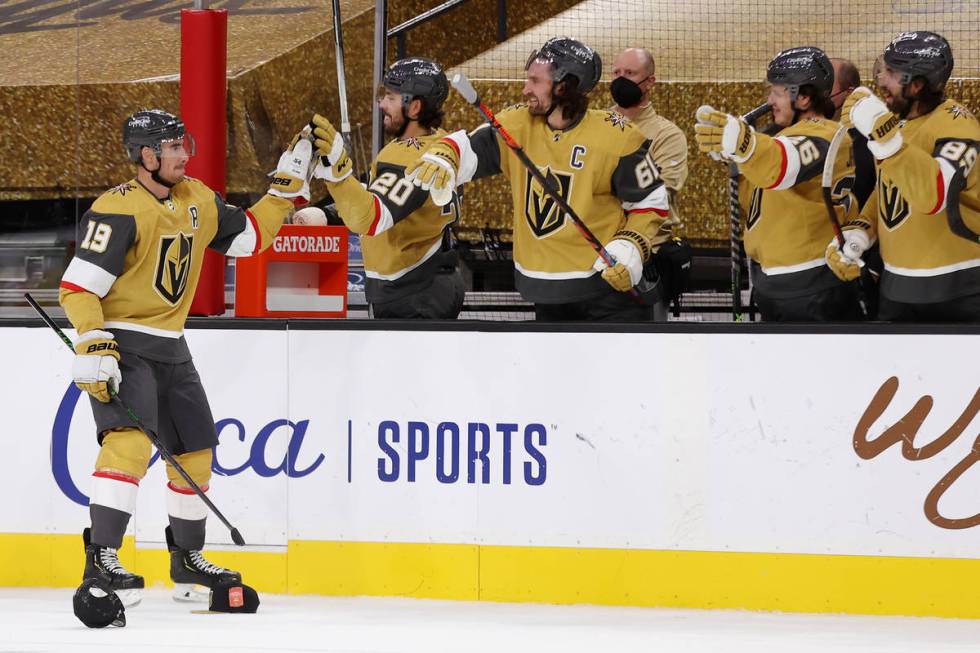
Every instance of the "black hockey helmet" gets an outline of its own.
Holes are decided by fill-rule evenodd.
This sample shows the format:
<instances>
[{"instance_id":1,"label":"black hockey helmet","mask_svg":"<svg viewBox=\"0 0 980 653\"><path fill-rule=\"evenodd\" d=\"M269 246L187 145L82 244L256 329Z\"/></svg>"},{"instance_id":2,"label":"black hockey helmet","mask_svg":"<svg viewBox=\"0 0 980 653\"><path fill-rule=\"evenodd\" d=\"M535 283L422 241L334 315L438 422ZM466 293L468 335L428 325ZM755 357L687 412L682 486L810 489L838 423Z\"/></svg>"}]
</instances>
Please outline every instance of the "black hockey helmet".
<instances>
[{"instance_id":1,"label":"black hockey helmet","mask_svg":"<svg viewBox=\"0 0 980 653\"><path fill-rule=\"evenodd\" d=\"M76 591L73 598L73 608L75 616L86 626L90 628L101 628L112 625L122 627L126 625L125 610L123 604L117 595L104 580L97 578L88 578L82 582Z\"/></svg>"},{"instance_id":2,"label":"black hockey helmet","mask_svg":"<svg viewBox=\"0 0 980 653\"><path fill-rule=\"evenodd\" d=\"M422 97L431 102L430 108L439 109L448 96L449 86L447 78L441 66L429 59L421 57L414 57L399 60L390 65L383 75L383 86L402 95L403 103L405 107L416 97Z\"/></svg>"},{"instance_id":3,"label":"black hockey helmet","mask_svg":"<svg viewBox=\"0 0 980 653\"><path fill-rule=\"evenodd\" d=\"M943 89L953 70L954 62L951 47L944 37L930 31L913 31L900 33L884 50L883 61L889 68L902 74L900 84L905 85L916 77L923 77L932 91L939 91Z\"/></svg>"},{"instance_id":4,"label":"black hockey helmet","mask_svg":"<svg viewBox=\"0 0 980 653\"><path fill-rule=\"evenodd\" d=\"M176 116L165 111L156 109L138 111L129 117L123 125L123 143L130 161L136 163L141 161L141 148L145 146L153 148L157 156L161 156L161 143L166 141L181 140L185 135L185 127L183 122Z\"/></svg>"},{"instance_id":5,"label":"black hockey helmet","mask_svg":"<svg viewBox=\"0 0 980 653\"><path fill-rule=\"evenodd\" d=\"M585 94L592 90L598 82L602 73L602 63L599 54L591 48L576 40L565 37L556 37L549 40L539 49L531 53L525 65L526 71L534 61L546 62L551 64L553 69L552 78L555 84L561 82L568 75L574 75L578 81L578 92Z\"/></svg>"},{"instance_id":6,"label":"black hockey helmet","mask_svg":"<svg viewBox=\"0 0 980 653\"><path fill-rule=\"evenodd\" d=\"M771 83L785 86L789 92L792 102L797 99L800 87L808 84L813 85L816 90L825 94L829 94L833 87L835 77L833 67L828 57L821 49L811 46L804 46L784 50L778 53L769 63L767 67L767 81Z\"/></svg>"}]
</instances>

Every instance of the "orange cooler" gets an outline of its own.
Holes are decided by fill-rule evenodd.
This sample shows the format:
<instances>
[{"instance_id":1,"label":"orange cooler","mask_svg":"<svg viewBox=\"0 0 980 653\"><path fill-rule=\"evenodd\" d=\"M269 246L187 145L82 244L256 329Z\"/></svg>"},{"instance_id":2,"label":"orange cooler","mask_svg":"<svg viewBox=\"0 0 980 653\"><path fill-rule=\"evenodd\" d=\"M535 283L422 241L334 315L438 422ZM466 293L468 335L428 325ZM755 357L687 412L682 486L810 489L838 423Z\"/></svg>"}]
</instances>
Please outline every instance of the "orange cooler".
<instances>
[{"instance_id":1,"label":"orange cooler","mask_svg":"<svg viewBox=\"0 0 980 653\"><path fill-rule=\"evenodd\" d=\"M283 225L271 246L257 256L236 259L235 300L235 315L242 317L307 317L326 318L345 317L347 308L348 236L346 226L317 226Z\"/></svg>"}]
</instances>

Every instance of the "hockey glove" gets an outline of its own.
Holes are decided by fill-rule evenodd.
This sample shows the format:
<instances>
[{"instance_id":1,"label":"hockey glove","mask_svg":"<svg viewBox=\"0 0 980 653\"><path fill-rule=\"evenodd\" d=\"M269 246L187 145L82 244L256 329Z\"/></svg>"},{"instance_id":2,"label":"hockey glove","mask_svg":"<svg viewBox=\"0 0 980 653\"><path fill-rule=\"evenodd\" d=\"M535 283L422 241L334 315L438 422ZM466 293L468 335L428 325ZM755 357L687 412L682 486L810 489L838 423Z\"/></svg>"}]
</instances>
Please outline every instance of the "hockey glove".
<instances>
[{"instance_id":1,"label":"hockey glove","mask_svg":"<svg viewBox=\"0 0 980 653\"><path fill-rule=\"evenodd\" d=\"M444 206L450 202L456 186L456 180L459 167L460 157L455 145L450 141L443 139L432 144L423 155L406 169L406 178L424 190L429 191L433 201L438 206Z\"/></svg>"},{"instance_id":2,"label":"hockey glove","mask_svg":"<svg viewBox=\"0 0 980 653\"><path fill-rule=\"evenodd\" d=\"M854 90L847 98L842 108L841 123L846 128L855 128L868 139L868 149L879 161L896 154L903 145L903 137L899 129L900 119L887 108L886 104L866 87L861 86Z\"/></svg>"},{"instance_id":3,"label":"hockey glove","mask_svg":"<svg viewBox=\"0 0 980 653\"><path fill-rule=\"evenodd\" d=\"M627 292L639 282L643 273L643 264L650 254L649 241L640 234L632 231L623 230L616 233L611 241L605 245L605 249L615 262L614 266L609 267L600 255L593 264L593 269L602 273L602 278L618 292Z\"/></svg>"},{"instance_id":4,"label":"hockey glove","mask_svg":"<svg viewBox=\"0 0 980 653\"><path fill-rule=\"evenodd\" d=\"M828 245L825 252L825 257L827 264L836 276L843 281L852 281L860 277L861 269L864 265L862 258L863 253L871 247L871 240L868 234L859 227L843 230L844 246L840 247L836 236Z\"/></svg>"},{"instance_id":5,"label":"hockey glove","mask_svg":"<svg viewBox=\"0 0 980 653\"><path fill-rule=\"evenodd\" d=\"M75 342L76 355L74 360L72 374L74 382L79 389L87 392L102 403L108 403L111 399L109 388L115 393L121 384L121 373L118 366L120 356L117 344L112 333L100 330L91 330L81 335Z\"/></svg>"},{"instance_id":6,"label":"hockey glove","mask_svg":"<svg viewBox=\"0 0 980 653\"><path fill-rule=\"evenodd\" d=\"M709 106L702 106L696 113L695 137L700 151L708 153L716 152L738 163L743 163L751 157L756 147L756 139L755 130L739 118L716 110Z\"/></svg>"},{"instance_id":7,"label":"hockey glove","mask_svg":"<svg viewBox=\"0 0 980 653\"><path fill-rule=\"evenodd\" d=\"M295 205L299 206L309 203L310 197L310 190L308 181L311 175L311 171L313 151L308 129L296 135L287 150L281 155L268 192L270 194L292 200Z\"/></svg>"},{"instance_id":8,"label":"hockey glove","mask_svg":"<svg viewBox=\"0 0 980 653\"><path fill-rule=\"evenodd\" d=\"M315 141L317 161L313 173L313 177L330 182L340 182L352 174L353 168L353 162L347 151L342 137L336 130L328 119L315 113L312 123Z\"/></svg>"}]
</instances>

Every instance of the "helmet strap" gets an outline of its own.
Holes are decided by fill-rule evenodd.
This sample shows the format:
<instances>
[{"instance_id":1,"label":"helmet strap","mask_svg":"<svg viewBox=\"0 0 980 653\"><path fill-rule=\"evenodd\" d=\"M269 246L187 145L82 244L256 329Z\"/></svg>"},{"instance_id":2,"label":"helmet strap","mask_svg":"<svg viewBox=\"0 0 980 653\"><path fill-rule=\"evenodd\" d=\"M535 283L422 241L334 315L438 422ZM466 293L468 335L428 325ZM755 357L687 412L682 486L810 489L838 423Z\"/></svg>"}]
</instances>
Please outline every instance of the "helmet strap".
<instances>
[{"instance_id":1,"label":"helmet strap","mask_svg":"<svg viewBox=\"0 0 980 653\"><path fill-rule=\"evenodd\" d=\"M155 170L151 170L144 165L142 157L140 158L140 166L149 172L153 181L171 190L175 184L172 182L165 180L159 176L159 172L162 166L162 162L158 154L156 157L158 164Z\"/></svg>"}]
</instances>

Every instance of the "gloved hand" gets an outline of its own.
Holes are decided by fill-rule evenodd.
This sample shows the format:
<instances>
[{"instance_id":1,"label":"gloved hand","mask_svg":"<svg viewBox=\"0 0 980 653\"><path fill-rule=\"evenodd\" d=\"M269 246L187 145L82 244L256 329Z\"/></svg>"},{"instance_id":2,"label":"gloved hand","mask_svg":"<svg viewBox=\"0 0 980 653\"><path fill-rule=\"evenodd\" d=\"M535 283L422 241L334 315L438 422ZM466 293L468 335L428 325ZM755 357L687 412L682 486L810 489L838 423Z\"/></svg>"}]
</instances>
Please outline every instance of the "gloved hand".
<instances>
[{"instance_id":1,"label":"gloved hand","mask_svg":"<svg viewBox=\"0 0 980 653\"><path fill-rule=\"evenodd\" d=\"M109 388L116 392L121 384L121 373L118 366L120 356L117 344L112 333L100 330L90 330L79 337L75 343L76 354L73 365L72 375L76 386L92 395L100 402L107 403L111 400Z\"/></svg>"},{"instance_id":2,"label":"gloved hand","mask_svg":"<svg viewBox=\"0 0 980 653\"><path fill-rule=\"evenodd\" d=\"M450 202L456 186L456 181L460 160L459 154L454 145L445 140L439 140L429 146L425 153L406 169L406 178L424 190L429 191L433 201L438 206L444 206Z\"/></svg>"},{"instance_id":3,"label":"gloved hand","mask_svg":"<svg viewBox=\"0 0 980 653\"><path fill-rule=\"evenodd\" d=\"M602 278L618 292L627 292L638 284L642 277L644 261L650 256L650 250L649 241L640 234L630 231L618 231L605 247L606 251L615 260L615 265L609 267L600 255L593 264L593 269L602 273Z\"/></svg>"},{"instance_id":4,"label":"gloved hand","mask_svg":"<svg viewBox=\"0 0 980 653\"><path fill-rule=\"evenodd\" d=\"M756 139L755 130L739 118L716 110L709 106L701 106L696 113L695 137L700 151L710 154L716 152L738 163L746 162L752 155L756 146Z\"/></svg>"},{"instance_id":5,"label":"gloved hand","mask_svg":"<svg viewBox=\"0 0 980 653\"><path fill-rule=\"evenodd\" d=\"M268 192L273 195L293 200L294 204L299 205L308 203L310 199L309 179L312 172L313 147L310 140L309 129L307 128L296 135L285 152L281 155Z\"/></svg>"},{"instance_id":6,"label":"gloved hand","mask_svg":"<svg viewBox=\"0 0 980 653\"><path fill-rule=\"evenodd\" d=\"M711 151L707 153L711 159L715 161L723 161L724 159L719 151ZM705 110L709 112L713 109L707 105L702 105L696 112L696 121L697 119L697 113L703 110ZM711 123L702 122L698 119L697 124L707 125L711 126Z\"/></svg>"},{"instance_id":7,"label":"gloved hand","mask_svg":"<svg viewBox=\"0 0 980 653\"><path fill-rule=\"evenodd\" d=\"M879 160L887 158L898 152L904 142L899 128L900 118L889 111L885 103L866 87L862 86L854 90L845 101L841 114L841 124L847 128L855 128L868 139L868 149Z\"/></svg>"},{"instance_id":8,"label":"gloved hand","mask_svg":"<svg viewBox=\"0 0 980 653\"><path fill-rule=\"evenodd\" d=\"M316 165L313 172L313 177L330 182L340 182L353 173L353 162L347 151L342 137L333 126L328 119L316 113L312 121L314 141L316 148Z\"/></svg>"},{"instance_id":9,"label":"gloved hand","mask_svg":"<svg viewBox=\"0 0 980 653\"><path fill-rule=\"evenodd\" d=\"M843 231L844 245L842 249L836 237L828 244L825 253L826 262L836 276L843 281L852 281L859 278L864 262L861 258L863 254L871 245L871 240L867 233L861 228L852 228Z\"/></svg>"}]
</instances>

